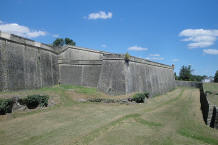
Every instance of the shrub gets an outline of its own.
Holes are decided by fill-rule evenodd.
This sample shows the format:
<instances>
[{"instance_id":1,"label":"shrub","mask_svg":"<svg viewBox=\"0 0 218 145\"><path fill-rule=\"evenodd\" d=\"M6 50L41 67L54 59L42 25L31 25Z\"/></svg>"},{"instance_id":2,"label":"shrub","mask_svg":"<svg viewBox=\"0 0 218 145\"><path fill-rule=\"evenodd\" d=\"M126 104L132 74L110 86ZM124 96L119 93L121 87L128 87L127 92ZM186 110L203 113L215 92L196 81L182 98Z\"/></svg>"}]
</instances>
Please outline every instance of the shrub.
<instances>
[{"instance_id":1,"label":"shrub","mask_svg":"<svg viewBox=\"0 0 218 145\"><path fill-rule=\"evenodd\" d=\"M136 94L132 97L132 101L135 101L137 103L144 103L145 98L148 98L149 94L146 92L142 93L138 93Z\"/></svg>"},{"instance_id":2,"label":"shrub","mask_svg":"<svg viewBox=\"0 0 218 145\"><path fill-rule=\"evenodd\" d=\"M102 102L104 100L101 98L90 98L92 99L88 99L88 101L93 102Z\"/></svg>"},{"instance_id":3,"label":"shrub","mask_svg":"<svg viewBox=\"0 0 218 145\"><path fill-rule=\"evenodd\" d=\"M128 62L129 62L130 58L130 55L127 53L129 52L127 52L124 57L125 61Z\"/></svg>"},{"instance_id":4,"label":"shrub","mask_svg":"<svg viewBox=\"0 0 218 145\"><path fill-rule=\"evenodd\" d=\"M12 112L13 100L11 99L0 99L0 115L3 115L7 113L11 113Z\"/></svg>"},{"instance_id":5,"label":"shrub","mask_svg":"<svg viewBox=\"0 0 218 145\"><path fill-rule=\"evenodd\" d=\"M40 107L47 107L48 103L49 96L48 98L48 96L34 95L30 95L32 96L28 96L25 98L19 99L18 102L22 105L26 105L29 109L33 109L39 106L40 104Z\"/></svg>"}]
</instances>

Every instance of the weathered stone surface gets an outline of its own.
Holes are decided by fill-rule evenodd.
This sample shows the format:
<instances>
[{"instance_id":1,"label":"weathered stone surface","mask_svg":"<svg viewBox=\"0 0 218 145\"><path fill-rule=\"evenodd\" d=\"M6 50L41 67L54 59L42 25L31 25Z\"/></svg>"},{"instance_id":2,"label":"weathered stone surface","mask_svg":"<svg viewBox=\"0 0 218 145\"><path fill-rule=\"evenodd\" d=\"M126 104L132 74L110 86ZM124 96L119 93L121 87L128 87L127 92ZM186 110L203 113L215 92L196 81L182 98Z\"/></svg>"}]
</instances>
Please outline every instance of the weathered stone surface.
<instances>
[{"instance_id":1,"label":"weathered stone surface","mask_svg":"<svg viewBox=\"0 0 218 145\"><path fill-rule=\"evenodd\" d=\"M124 60L124 56L123 55L107 54L108 55L104 55L98 86L99 89L103 91L112 95L126 94L136 92L147 92L152 96L159 94L164 93L170 90L175 87L174 82L174 78L173 71L172 67L165 65L144 60L133 57L131 57L128 63Z\"/></svg>"},{"instance_id":2,"label":"weathered stone surface","mask_svg":"<svg viewBox=\"0 0 218 145\"><path fill-rule=\"evenodd\" d=\"M76 65L75 66L67 65L63 64L65 65L60 65L60 83L63 84L79 85L82 85L82 66Z\"/></svg>"},{"instance_id":3,"label":"weathered stone surface","mask_svg":"<svg viewBox=\"0 0 218 145\"><path fill-rule=\"evenodd\" d=\"M7 41L6 45L7 53L7 59L6 64L7 64L8 82L8 89L11 90L17 90L25 88L24 73L24 58L23 54L25 46L23 45L17 45L17 43Z\"/></svg>"},{"instance_id":4,"label":"weathered stone surface","mask_svg":"<svg viewBox=\"0 0 218 145\"><path fill-rule=\"evenodd\" d=\"M125 94L126 92L126 85L125 74L126 76L125 67L125 61L121 60L103 60L100 77L99 80L98 84L98 88L102 91L112 95L116 95Z\"/></svg>"},{"instance_id":5,"label":"weathered stone surface","mask_svg":"<svg viewBox=\"0 0 218 145\"><path fill-rule=\"evenodd\" d=\"M24 50L24 66L25 70L24 68L25 84L25 88L27 89L38 88L40 87L39 83L40 85L40 72L39 74L38 70L37 66L38 68L37 62L38 64L38 50L36 49L34 49L28 46L26 46Z\"/></svg>"},{"instance_id":6,"label":"weathered stone surface","mask_svg":"<svg viewBox=\"0 0 218 145\"><path fill-rule=\"evenodd\" d=\"M64 46L62 53L60 53L60 57L63 59L74 60L98 60L102 58L103 54L103 52L102 51L98 51L85 48L81 48L76 46Z\"/></svg>"},{"instance_id":7,"label":"weathered stone surface","mask_svg":"<svg viewBox=\"0 0 218 145\"><path fill-rule=\"evenodd\" d=\"M0 91L2 91L5 85L5 83L4 70L3 71L4 67L4 61L3 57L4 53L4 49L2 49L6 47L5 46L4 41L0 39Z\"/></svg>"},{"instance_id":8,"label":"weathered stone surface","mask_svg":"<svg viewBox=\"0 0 218 145\"><path fill-rule=\"evenodd\" d=\"M8 37L0 37L0 91L7 90L14 90L27 89L38 88L58 84L59 77L58 56L56 52L52 50L52 48L46 45L14 35L8 34Z\"/></svg>"},{"instance_id":9,"label":"weathered stone surface","mask_svg":"<svg viewBox=\"0 0 218 145\"><path fill-rule=\"evenodd\" d=\"M170 66L134 57L130 57L128 63L124 59L124 55L115 54L83 48L75 46L65 46L60 50L54 49L50 46L17 36L8 34L4 34L0 32L0 91L5 90L9 90L30 89L51 86L59 83L64 84L78 85L96 87L100 90L112 95L126 94L136 92L149 92L150 96L164 93L175 87L173 68Z\"/></svg>"}]
</instances>

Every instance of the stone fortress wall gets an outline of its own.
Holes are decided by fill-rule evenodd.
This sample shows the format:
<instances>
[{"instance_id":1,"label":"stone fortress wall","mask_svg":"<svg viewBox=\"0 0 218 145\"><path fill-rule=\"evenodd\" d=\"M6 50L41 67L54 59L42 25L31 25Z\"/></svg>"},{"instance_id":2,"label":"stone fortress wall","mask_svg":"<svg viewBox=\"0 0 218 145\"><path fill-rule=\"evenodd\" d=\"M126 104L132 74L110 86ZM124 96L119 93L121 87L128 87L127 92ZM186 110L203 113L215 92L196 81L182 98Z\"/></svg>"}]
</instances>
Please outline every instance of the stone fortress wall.
<instances>
[{"instance_id":1,"label":"stone fortress wall","mask_svg":"<svg viewBox=\"0 0 218 145\"><path fill-rule=\"evenodd\" d=\"M59 56L59 60L60 76L60 83L63 84L69 84L76 85L93 87L97 87L98 82L101 70L103 54L104 52L87 49L74 46L64 46L64 47Z\"/></svg>"},{"instance_id":2,"label":"stone fortress wall","mask_svg":"<svg viewBox=\"0 0 218 145\"><path fill-rule=\"evenodd\" d=\"M54 85L58 83L59 77L58 57L57 52L54 51L53 48L47 45L43 44L11 34L0 32L0 91L13 90L28 89L45 87Z\"/></svg>"},{"instance_id":3,"label":"stone fortress wall","mask_svg":"<svg viewBox=\"0 0 218 145\"><path fill-rule=\"evenodd\" d=\"M68 84L95 87L102 91L112 95L117 95L138 92L142 92L146 91L150 93L151 96L164 93L174 88L175 86L175 80L172 66L170 66L134 57L130 57L130 61L126 62L123 55L88 49L75 46L64 46L59 52L50 46L27 39L6 33L0 32L0 91L9 90L30 89L56 85L57 84Z\"/></svg>"},{"instance_id":4,"label":"stone fortress wall","mask_svg":"<svg viewBox=\"0 0 218 145\"><path fill-rule=\"evenodd\" d=\"M174 88L175 87L174 80L175 82L173 68L170 66L158 63L152 62L147 60L134 57L130 57L129 61L127 62L125 61L125 57L124 55L116 54L104 54L102 65L101 72L98 85L98 88L103 91L113 95L122 94L125 92L125 94L136 92L144 92L144 91L148 92L152 96L165 93L166 92Z\"/></svg>"}]
</instances>

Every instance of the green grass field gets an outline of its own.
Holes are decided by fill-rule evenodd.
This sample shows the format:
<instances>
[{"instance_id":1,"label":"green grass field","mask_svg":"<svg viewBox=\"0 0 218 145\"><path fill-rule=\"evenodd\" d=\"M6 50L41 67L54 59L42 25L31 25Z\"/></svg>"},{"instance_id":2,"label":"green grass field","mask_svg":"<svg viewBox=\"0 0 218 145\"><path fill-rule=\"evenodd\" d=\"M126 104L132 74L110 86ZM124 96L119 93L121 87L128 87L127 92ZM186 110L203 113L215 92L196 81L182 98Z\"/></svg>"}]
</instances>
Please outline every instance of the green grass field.
<instances>
[{"instance_id":1,"label":"green grass field","mask_svg":"<svg viewBox=\"0 0 218 145\"><path fill-rule=\"evenodd\" d=\"M214 104L218 106L218 83L204 83L203 85L205 93L206 92L208 92L207 95L208 100L213 104Z\"/></svg>"},{"instance_id":2,"label":"green grass field","mask_svg":"<svg viewBox=\"0 0 218 145\"><path fill-rule=\"evenodd\" d=\"M1 93L0 96L10 97L16 94L21 95L19 96L30 94L46 94L50 96L52 101L56 102L56 105L43 109L38 109L30 111L20 112L16 112L8 115L0 116L0 144L3 145L87 145L145 145L143 144L153 145L194 144L194 145L203 144L201 145L209 144L218 145L218 131L214 129L207 127L204 123L200 107L200 94L198 89L188 88L178 88L164 95L158 96L148 100L148 102L144 104L130 104L132 105L118 104L90 103L80 103L76 101L78 98L97 97L110 97L97 91L93 88L89 88L70 86L54 86L56 87L36 90L15 92ZM122 98L127 96L118 96Z\"/></svg>"}]
</instances>

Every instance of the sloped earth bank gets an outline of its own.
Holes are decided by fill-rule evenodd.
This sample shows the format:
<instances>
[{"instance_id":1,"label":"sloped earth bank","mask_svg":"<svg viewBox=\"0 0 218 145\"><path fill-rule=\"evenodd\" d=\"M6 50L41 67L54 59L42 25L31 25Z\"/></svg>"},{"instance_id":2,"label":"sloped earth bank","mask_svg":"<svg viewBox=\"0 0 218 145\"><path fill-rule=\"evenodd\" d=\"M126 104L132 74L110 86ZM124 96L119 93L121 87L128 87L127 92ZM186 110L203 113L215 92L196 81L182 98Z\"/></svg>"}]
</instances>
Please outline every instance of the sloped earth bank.
<instances>
[{"instance_id":1,"label":"sloped earth bank","mask_svg":"<svg viewBox=\"0 0 218 145\"><path fill-rule=\"evenodd\" d=\"M142 145L147 144L151 145L190 144L218 144L218 131L208 127L204 123L200 107L200 93L198 89L186 88L179 88L170 92L165 95L159 96L148 100L147 104L133 104L129 105L115 104L91 103L80 103L73 101L72 97L63 89L52 88L45 91L47 93L50 91L59 97L60 103L47 109L30 112L20 113L12 113L11 116L3 116L0 121L0 145L38 145L42 144L51 145L68 145L73 144L82 145L86 144L95 145Z\"/></svg>"}]
</instances>

